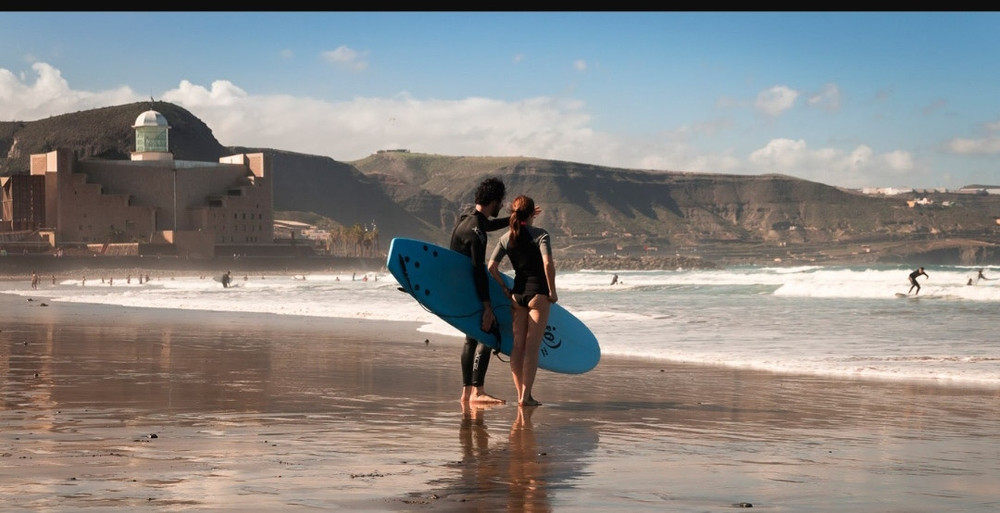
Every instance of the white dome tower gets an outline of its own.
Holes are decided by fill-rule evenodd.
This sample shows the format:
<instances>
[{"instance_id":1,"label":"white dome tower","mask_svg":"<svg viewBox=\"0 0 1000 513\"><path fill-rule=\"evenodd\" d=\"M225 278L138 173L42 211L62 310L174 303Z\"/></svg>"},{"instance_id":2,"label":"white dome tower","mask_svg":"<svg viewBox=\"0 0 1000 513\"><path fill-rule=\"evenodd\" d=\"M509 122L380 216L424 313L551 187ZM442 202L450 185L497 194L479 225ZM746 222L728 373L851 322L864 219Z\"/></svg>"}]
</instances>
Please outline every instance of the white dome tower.
<instances>
[{"instance_id":1,"label":"white dome tower","mask_svg":"<svg viewBox=\"0 0 1000 513\"><path fill-rule=\"evenodd\" d=\"M137 117L133 126L136 139L135 150L131 155L132 161L145 160L172 160L173 156L169 151L168 131L170 127L163 115L153 110L148 110Z\"/></svg>"}]
</instances>

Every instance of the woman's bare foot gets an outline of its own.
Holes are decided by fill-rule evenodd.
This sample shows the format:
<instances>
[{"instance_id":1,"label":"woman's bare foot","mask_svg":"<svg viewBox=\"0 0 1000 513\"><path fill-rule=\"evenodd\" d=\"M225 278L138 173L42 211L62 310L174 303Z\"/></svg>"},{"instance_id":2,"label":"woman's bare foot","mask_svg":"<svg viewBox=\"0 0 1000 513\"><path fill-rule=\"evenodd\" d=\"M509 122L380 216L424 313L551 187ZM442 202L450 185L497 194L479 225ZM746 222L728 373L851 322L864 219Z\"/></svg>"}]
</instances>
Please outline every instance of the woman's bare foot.
<instances>
[{"instance_id":1,"label":"woman's bare foot","mask_svg":"<svg viewBox=\"0 0 1000 513\"><path fill-rule=\"evenodd\" d=\"M472 395L469 400L470 403L491 404L505 404L506 400L495 397L484 392L482 393Z\"/></svg>"},{"instance_id":2,"label":"woman's bare foot","mask_svg":"<svg viewBox=\"0 0 1000 513\"><path fill-rule=\"evenodd\" d=\"M522 406L539 406L543 404L531 397L527 399L519 403Z\"/></svg>"}]
</instances>

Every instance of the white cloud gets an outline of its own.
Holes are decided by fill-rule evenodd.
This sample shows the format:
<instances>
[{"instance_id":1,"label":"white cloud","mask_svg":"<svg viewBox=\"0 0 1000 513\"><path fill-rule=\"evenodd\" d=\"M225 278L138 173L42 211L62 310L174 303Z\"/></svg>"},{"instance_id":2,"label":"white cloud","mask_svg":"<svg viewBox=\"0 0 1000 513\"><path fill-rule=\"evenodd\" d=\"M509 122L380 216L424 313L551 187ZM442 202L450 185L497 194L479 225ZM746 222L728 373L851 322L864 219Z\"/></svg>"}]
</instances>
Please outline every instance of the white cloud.
<instances>
[{"instance_id":1,"label":"white cloud","mask_svg":"<svg viewBox=\"0 0 1000 513\"><path fill-rule=\"evenodd\" d=\"M344 45L343 45L331 51L322 52L322 57L329 62L349 69L353 71L364 71L368 66L368 61L364 58L368 52L360 53Z\"/></svg>"},{"instance_id":2,"label":"white cloud","mask_svg":"<svg viewBox=\"0 0 1000 513\"><path fill-rule=\"evenodd\" d=\"M776 86L760 92L757 97L754 104L755 109L771 117L775 117L793 107L800 93L785 86Z\"/></svg>"},{"instance_id":3,"label":"white cloud","mask_svg":"<svg viewBox=\"0 0 1000 513\"><path fill-rule=\"evenodd\" d=\"M885 166L894 174L899 175L914 170L916 166L912 155L908 152L900 150L896 150L885 154L880 157Z\"/></svg>"},{"instance_id":4,"label":"white cloud","mask_svg":"<svg viewBox=\"0 0 1000 513\"><path fill-rule=\"evenodd\" d=\"M916 169L916 165L910 153L903 151L894 151L877 155L868 145L860 145L850 152L831 148L810 149L804 140L774 139L765 146L751 153L748 160L756 167L754 173L776 173L785 174L822 183L853 187L880 185L871 183L873 179L894 181Z\"/></svg>"},{"instance_id":5,"label":"white cloud","mask_svg":"<svg viewBox=\"0 0 1000 513\"><path fill-rule=\"evenodd\" d=\"M978 139L962 138L955 138L946 143L947 150L954 154L965 155L990 155L1000 153L1000 121L988 123L984 126L989 133Z\"/></svg>"},{"instance_id":6,"label":"white cloud","mask_svg":"<svg viewBox=\"0 0 1000 513\"><path fill-rule=\"evenodd\" d=\"M522 156L637 169L743 174L782 173L824 183L849 186L876 185L869 177L880 176L891 181L917 167L908 152L876 154L864 144L848 152L831 148L810 149L804 140L775 139L748 155L732 148L713 149L721 135L735 133L739 128L734 119L725 117L675 127L658 133L625 136L594 130L591 106L569 97L538 97L509 101L479 97L452 99L416 98L404 93L388 98L360 97L338 102L285 95L255 95L226 80L216 80L206 87L183 79L176 87L156 97L183 106L208 125L222 145L270 148L326 156L341 161L358 160L380 149L405 148L415 152L460 156ZM99 93L73 90L56 69L40 62L33 67L37 76L33 82L0 67L0 110L7 120L31 121L53 115L147 100L148 96L136 94L127 87ZM796 92L781 87L770 90L774 113L794 102Z\"/></svg>"},{"instance_id":7,"label":"white cloud","mask_svg":"<svg viewBox=\"0 0 1000 513\"><path fill-rule=\"evenodd\" d=\"M964 155L990 155L1000 153L1000 136L994 134L979 139L955 138L948 142L946 146L949 151L955 154Z\"/></svg>"},{"instance_id":8,"label":"white cloud","mask_svg":"<svg viewBox=\"0 0 1000 513\"><path fill-rule=\"evenodd\" d=\"M28 77L18 77L8 70L0 68L0 109L6 120L19 120L28 121L54 115L107 106L134 102L142 99L128 87L93 93L72 90L59 71L47 64L39 62L31 65L36 74L34 83L28 83Z\"/></svg>"},{"instance_id":9,"label":"white cloud","mask_svg":"<svg viewBox=\"0 0 1000 513\"><path fill-rule=\"evenodd\" d=\"M578 59L574 61L573 66L577 71L586 71L587 67L587 63L584 59Z\"/></svg>"},{"instance_id":10,"label":"white cloud","mask_svg":"<svg viewBox=\"0 0 1000 513\"><path fill-rule=\"evenodd\" d=\"M416 99L404 94L389 98L355 98L350 101L334 103L279 95L253 96L227 81L215 81L209 89L183 81L178 88L164 93L164 99L185 107L208 124L223 144L267 147L330 156L338 160L354 160L385 148L407 148L413 151L454 155L515 155L545 157L556 154L572 154L573 149L593 144L594 133L587 126L590 120L579 102L547 98L535 98L512 102L473 97L458 100Z\"/></svg>"},{"instance_id":11,"label":"white cloud","mask_svg":"<svg viewBox=\"0 0 1000 513\"><path fill-rule=\"evenodd\" d=\"M811 107L817 107L829 112L834 112L839 110L841 105L841 94L838 86L832 83L828 83L818 92L810 96L807 100L807 104Z\"/></svg>"}]
</instances>

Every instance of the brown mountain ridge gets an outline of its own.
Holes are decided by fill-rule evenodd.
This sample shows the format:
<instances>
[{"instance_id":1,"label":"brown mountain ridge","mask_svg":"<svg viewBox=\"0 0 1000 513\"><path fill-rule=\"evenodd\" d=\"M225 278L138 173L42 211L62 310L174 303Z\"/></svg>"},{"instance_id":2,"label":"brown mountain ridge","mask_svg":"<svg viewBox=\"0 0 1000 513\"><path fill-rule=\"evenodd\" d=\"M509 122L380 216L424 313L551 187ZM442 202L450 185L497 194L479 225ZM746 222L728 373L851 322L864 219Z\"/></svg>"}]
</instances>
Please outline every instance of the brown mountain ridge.
<instances>
[{"instance_id":1,"label":"brown mountain ridge","mask_svg":"<svg viewBox=\"0 0 1000 513\"><path fill-rule=\"evenodd\" d=\"M896 262L914 266L937 263L1000 264L1000 200L995 196L943 193L873 196L784 175L735 175L623 169L579 163L519 157L476 157L417 154L402 150L379 151L359 161L342 162L326 157L263 148L225 147L217 141L208 126L188 111L169 102L143 102L66 114L32 122L0 121L0 176L29 172L28 156L61 148L73 149L81 158L127 159L134 145L133 121L141 112L152 108L163 114L171 125L170 146L177 160L213 161L229 153L261 151L271 155L274 163L274 199L276 212L317 215L344 226L376 224L384 241L399 235L445 243L460 207L471 203L474 187L484 176L502 176L508 188L508 200L521 193L533 196L545 212L538 222L553 234L560 256L590 260L596 267L605 259L689 256L734 263L785 262ZM932 204L909 206L906 200L929 198Z\"/></svg>"}]
</instances>

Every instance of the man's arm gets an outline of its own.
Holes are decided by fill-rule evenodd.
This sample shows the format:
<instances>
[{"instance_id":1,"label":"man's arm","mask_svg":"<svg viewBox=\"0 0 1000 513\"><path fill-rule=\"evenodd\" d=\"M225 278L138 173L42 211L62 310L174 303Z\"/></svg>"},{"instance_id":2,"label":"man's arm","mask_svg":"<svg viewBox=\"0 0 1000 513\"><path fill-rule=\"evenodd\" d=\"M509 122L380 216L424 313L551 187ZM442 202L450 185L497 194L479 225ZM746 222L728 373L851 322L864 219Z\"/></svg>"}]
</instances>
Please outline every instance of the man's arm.
<instances>
[{"instance_id":1,"label":"man's arm","mask_svg":"<svg viewBox=\"0 0 1000 513\"><path fill-rule=\"evenodd\" d=\"M495 231L504 228L509 227L509 218L501 217L497 217L499 218L487 219L484 225L484 229L488 232Z\"/></svg>"},{"instance_id":2,"label":"man's arm","mask_svg":"<svg viewBox=\"0 0 1000 513\"><path fill-rule=\"evenodd\" d=\"M473 240L472 252L473 278L477 293L479 299L483 308L481 324L481 330L489 332L492 328L495 320L489 295L489 286L486 266L485 261L485 246L478 237Z\"/></svg>"}]
</instances>

